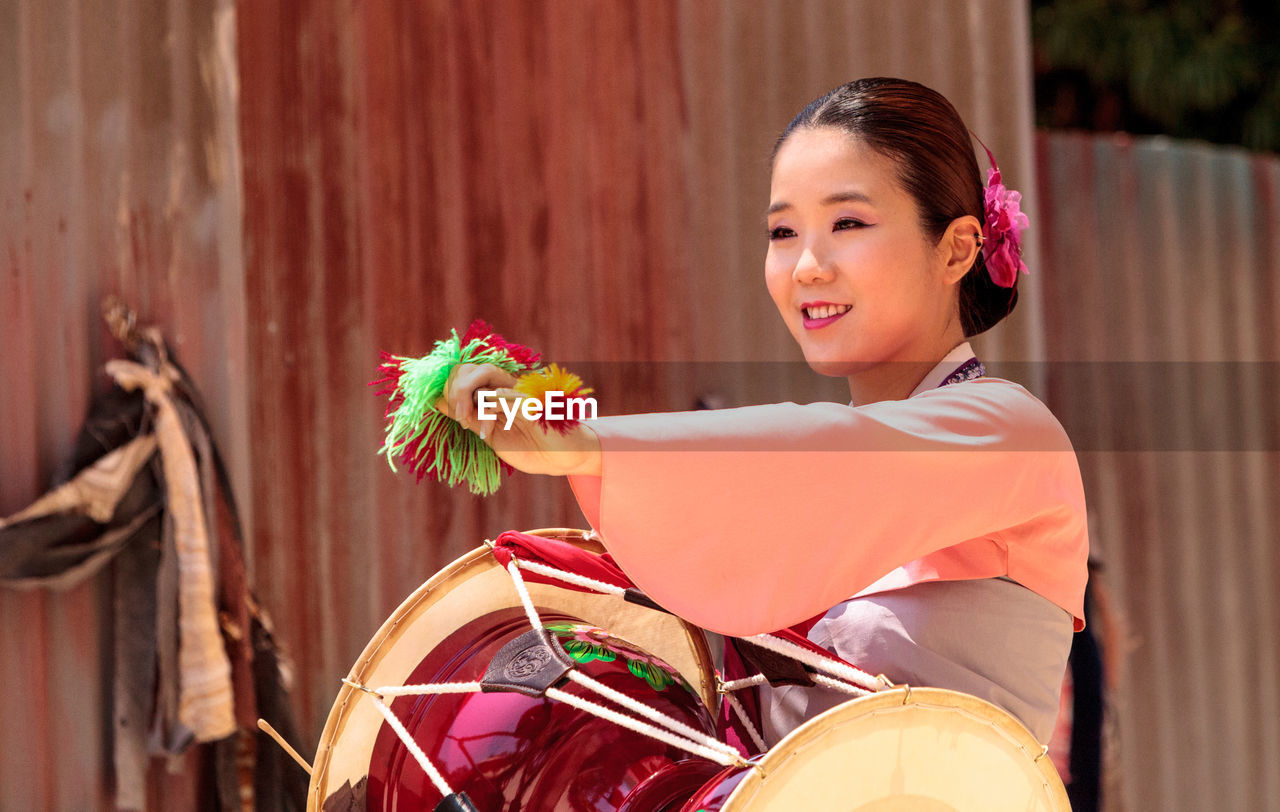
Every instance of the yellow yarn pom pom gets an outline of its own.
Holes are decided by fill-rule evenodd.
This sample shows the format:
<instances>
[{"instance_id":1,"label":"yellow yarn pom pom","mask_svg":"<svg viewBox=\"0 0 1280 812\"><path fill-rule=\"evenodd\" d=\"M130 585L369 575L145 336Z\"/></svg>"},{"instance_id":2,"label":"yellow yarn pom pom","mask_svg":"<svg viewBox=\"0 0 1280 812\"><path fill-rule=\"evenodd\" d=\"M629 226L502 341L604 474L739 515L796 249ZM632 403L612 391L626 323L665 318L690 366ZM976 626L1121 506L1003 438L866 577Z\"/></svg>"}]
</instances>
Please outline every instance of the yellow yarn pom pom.
<instances>
[{"instance_id":1,"label":"yellow yarn pom pom","mask_svg":"<svg viewBox=\"0 0 1280 812\"><path fill-rule=\"evenodd\" d=\"M514 388L519 393L545 402L546 392L562 392L566 397L583 396L592 393L593 389L585 387L584 381L577 375L552 363L541 369L524 374L517 381Z\"/></svg>"}]
</instances>

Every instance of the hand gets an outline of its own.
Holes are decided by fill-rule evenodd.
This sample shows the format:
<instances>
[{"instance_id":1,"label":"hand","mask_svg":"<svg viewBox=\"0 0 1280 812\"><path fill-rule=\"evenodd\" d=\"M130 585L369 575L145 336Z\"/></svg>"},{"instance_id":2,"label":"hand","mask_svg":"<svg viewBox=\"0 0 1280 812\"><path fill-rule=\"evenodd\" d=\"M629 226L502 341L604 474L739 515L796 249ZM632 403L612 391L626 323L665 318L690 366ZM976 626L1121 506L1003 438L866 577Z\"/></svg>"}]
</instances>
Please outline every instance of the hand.
<instances>
[{"instance_id":1,"label":"hand","mask_svg":"<svg viewBox=\"0 0 1280 812\"><path fill-rule=\"evenodd\" d=\"M443 395L435 405L438 410L481 436L504 462L523 472L553 475L600 475L600 445L597 434L581 422L563 434L554 429L545 429L538 421L525 419L519 409L507 429L508 414L499 406L494 420L480 420L477 409L477 394L481 391L496 391L497 401L508 403L508 409L524 400L524 396L512 389L517 380L508 372L490 364L460 364L451 372Z\"/></svg>"}]
</instances>

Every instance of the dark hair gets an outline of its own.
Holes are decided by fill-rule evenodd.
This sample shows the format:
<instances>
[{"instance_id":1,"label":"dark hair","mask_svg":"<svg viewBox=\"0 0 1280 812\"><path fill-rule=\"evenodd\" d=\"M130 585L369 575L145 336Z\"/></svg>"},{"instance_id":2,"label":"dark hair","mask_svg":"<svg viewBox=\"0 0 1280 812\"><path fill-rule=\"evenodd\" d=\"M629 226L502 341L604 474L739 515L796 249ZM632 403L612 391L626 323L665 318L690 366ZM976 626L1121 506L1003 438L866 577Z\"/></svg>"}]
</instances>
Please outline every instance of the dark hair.
<instances>
[{"instance_id":1,"label":"dark hair","mask_svg":"<svg viewBox=\"0 0 1280 812\"><path fill-rule=\"evenodd\" d=\"M969 214L984 222L984 190L968 129L951 103L938 92L912 81L880 77L852 81L809 103L782 132L773 149L774 160L783 143L798 128L832 127L845 132L896 162L900 182L915 201L924 231L935 241L940 240L952 220ZM987 330L1012 311L1017 301L1017 287L1007 288L994 284L986 270L982 251L960 282L959 309L966 338Z\"/></svg>"}]
</instances>

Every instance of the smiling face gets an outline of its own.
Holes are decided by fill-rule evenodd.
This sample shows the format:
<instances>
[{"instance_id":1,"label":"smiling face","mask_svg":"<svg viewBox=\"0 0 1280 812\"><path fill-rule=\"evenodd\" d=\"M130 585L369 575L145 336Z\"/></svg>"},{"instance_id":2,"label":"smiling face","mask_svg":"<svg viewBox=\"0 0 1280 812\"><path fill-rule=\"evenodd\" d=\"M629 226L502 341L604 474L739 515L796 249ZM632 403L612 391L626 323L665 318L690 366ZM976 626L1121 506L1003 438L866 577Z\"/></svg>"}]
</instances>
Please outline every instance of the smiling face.
<instances>
[{"instance_id":1,"label":"smiling face","mask_svg":"<svg viewBox=\"0 0 1280 812\"><path fill-rule=\"evenodd\" d=\"M858 401L857 379L874 380L915 380L900 396L904 397L934 363L965 338L958 317L956 281L964 274L954 259L954 225L939 243L930 239L923 229L914 200L900 184L893 161L836 128L822 127L793 130L777 153L773 170L768 217L769 244L765 265L767 286L776 306L812 368L825 375L850 377L851 390Z\"/></svg>"}]
</instances>

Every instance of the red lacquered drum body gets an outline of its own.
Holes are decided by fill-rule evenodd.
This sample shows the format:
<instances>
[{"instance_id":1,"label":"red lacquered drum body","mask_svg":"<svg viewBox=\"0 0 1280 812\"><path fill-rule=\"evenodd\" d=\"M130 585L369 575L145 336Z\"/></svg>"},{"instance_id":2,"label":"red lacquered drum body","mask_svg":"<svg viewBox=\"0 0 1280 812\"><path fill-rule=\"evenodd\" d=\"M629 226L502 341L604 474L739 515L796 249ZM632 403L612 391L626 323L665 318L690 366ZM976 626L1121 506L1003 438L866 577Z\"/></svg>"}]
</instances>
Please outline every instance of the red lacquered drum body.
<instances>
[{"instance_id":1,"label":"red lacquered drum body","mask_svg":"<svg viewBox=\"0 0 1280 812\"><path fill-rule=\"evenodd\" d=\"M751 767L728 767L721 770L693 793L684 804L678 807L678 812L720 812L725 809L730 797L739 784L745 779Z\"/></svg>"},{"instance_id":2,"label":"red lacquered drum body","mask_svg":"<svg viewBox=\"0 0 1280 812\"><path fill-rule=\"evenodd\" d=\"M477 548L441 570L405 600L370 641L340 686L315 753L307 812L327 812L372 809L433 809L439 793L363 691L429 682L476 680L504 643L529 631L529 624L508 573L485 548ZM650 775L658 774L687 788L694 778L686 766L672 773L673 762L689 760L689 754L552 700L510 693L411 695L397 698L389 705L456 790L465 790L482 812L505 809L614 810ZM711 657L703 631L673 616L637 606L614 596L574 591L530 581L527 589L546 626L551 626L576 669L699 730L712 731L712 712L718 703ZM598 554L603 549L582 531L554 529L533 532ZM676 785L650 782L646 794L652 798ZM570 681L560 688L580 697L583 690Z\"/></svg>"},{"instance_id":3,"label":"red lacquered drum body","mask_svg":"<svg viewBox=\"0 0 1280 812\"><path fill-rule=\"evenodd\" d=\"M483 812L784 812L838 809L860 812L939 809L967 812L1068 812L1066 793L1040 743L1010 714L975 697L941 689L901 687L854 699L807 721L747 767L720 769L685 752L554 699L507 692L400 696L389 707L456 792L460 790ZM307 812L353 812L357 810L434 810L441 795L367 693L412 684L477 681L502 646L529 631L529 621L506 572L484 548L459 559L418 589L388 619L353 666L330 711L313 766ZM716 695L710 655L703 632L670 615L639 608L616 597L574 592L544 584L527 584L543 625L552 631L577 670L694 729L712 733ZM601 705L618 707L568 680L558 689ZM538 531L593 551L580 531Z\"/></svg>"},{"instance_id":4,"label":"red lacquered drum body","mask_svg":"<svg viewBox=\"0 0 1280 812\"><path fill-rule=\"evenodd\" d=\"M454 790L465 792L478 809L495 812L611 812L618 810L634 787L649 776L688 757L683 751L558 701L509 692L400 696L391 707ZM579 670L655 710L712 735L714 722L693 689L670 666L613 635L559 613L543 613L543 624L554 633ZM499 648L528 630L529 622L519 609L493 611L461 628L430 653L409 678L408 684L478 680ZM367 803L368 810L432 810L442 797L394 731L384 726L378 735L369 766ZM602 700L588 690L569 682L564 691L601 704Z\"/></svg>"},{"instance_id":5,"label":"red lacquered drum body","mask_svg":"<svg viewBox=\"0 0 1280 812\"><path fill-rule=\"evenodd\" d=\"M687 759L664 767L648 777L630 792L617 812L678 812L683 809L690 798L698 794L708 782L715 778L724 768L710 761L699 759Z\"/></svg>"}]
</instances>

